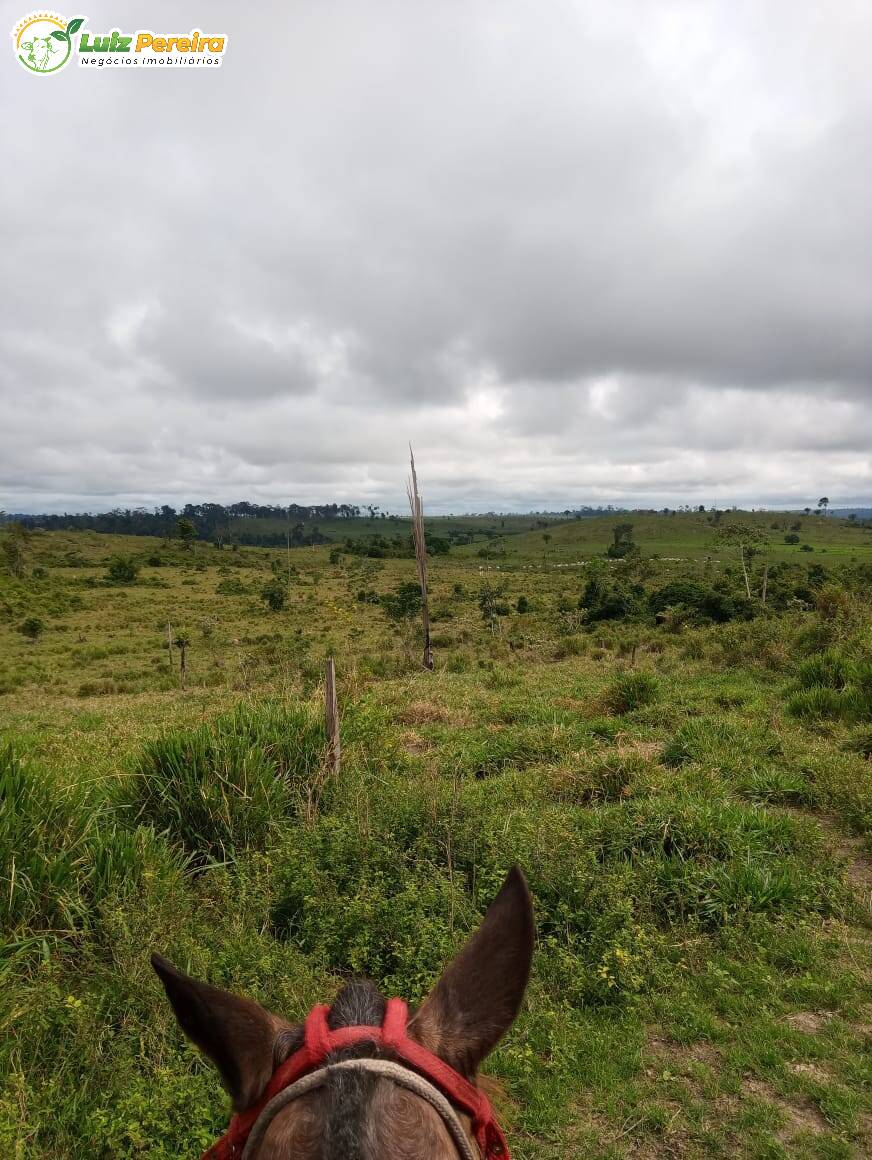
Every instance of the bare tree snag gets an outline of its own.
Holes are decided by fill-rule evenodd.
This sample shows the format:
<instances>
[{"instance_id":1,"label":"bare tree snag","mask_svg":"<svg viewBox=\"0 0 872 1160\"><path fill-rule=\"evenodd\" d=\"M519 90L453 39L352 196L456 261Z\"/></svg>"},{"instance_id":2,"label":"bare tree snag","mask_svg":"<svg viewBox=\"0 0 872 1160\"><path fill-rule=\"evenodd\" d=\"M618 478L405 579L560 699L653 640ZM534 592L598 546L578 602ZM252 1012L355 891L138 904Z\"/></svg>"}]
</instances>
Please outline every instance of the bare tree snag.
<instances>
[{"instance_id":1,"label":"bare tree snag","mask_svg":"<svg viewBox=\"0 0 872 1160\"><path fill-rule=\"evenodd\" d=\"M429 670L433 670L434 662L430 639L430 627L427 580L427 561L422 502L419 492L413 452L410 445L410 459L411 475L407 482L407 491L412 517L412 531L415 550L417 573L421 591L422 603L422 617L424 645L423 650L423 666Z\"/></svg>"}]
</instances>

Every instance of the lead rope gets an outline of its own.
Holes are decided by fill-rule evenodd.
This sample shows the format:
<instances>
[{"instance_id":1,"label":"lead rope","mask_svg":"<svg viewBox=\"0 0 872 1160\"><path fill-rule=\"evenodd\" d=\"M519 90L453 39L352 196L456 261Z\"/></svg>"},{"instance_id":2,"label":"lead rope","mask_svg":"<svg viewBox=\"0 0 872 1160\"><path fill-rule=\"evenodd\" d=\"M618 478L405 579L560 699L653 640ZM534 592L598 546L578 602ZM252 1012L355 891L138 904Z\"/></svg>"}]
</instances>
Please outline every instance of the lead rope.
<instances>
[{"instance_id":1,"label":"lead rope","mask_svg":"<svg viewBox=\"0 0 872 1160\"><path fill-rule=\"evenodd\" d=\"M321 1068L306 1075L278 1093L264 1108L253 1127L242 1154L242 1160L253 1160L273 1119L286 1106L298 1098L324 1085L333 1071L359 1071L386 1078L426 1100L440 1116L449 1132L462 1160L481 1160L478 1151L474 1149L456 1109L437 1088L422 1076L393 1061L384 1059L362 1058L341 1061Z\"/></svg>"}]
</instances>

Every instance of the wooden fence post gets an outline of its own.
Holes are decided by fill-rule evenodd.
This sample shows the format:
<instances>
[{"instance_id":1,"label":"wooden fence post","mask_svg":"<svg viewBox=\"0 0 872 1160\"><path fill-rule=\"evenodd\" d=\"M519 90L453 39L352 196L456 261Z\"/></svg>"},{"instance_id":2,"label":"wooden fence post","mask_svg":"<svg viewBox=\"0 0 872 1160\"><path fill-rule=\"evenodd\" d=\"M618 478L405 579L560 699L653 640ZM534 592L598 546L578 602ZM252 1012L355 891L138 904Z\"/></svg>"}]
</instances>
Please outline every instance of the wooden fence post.
<instances>
[{"instance_id":1,"label":"wooden fence post","mask_svg":"<svg viewBox=\"0 0 872 1160\"><path fill-rule=\"evenodd\" d=\"M170 622L167 622L166 627L167 646L168 654L168 660L170 673L174 672L173 655L173 642L171 626Z\"/></svg>"},{"instance_id":2,"label":"wooden fence post","mask_svg":"<svg viewBox=\"0 0 872 1160\"><path fill-rule=\"evenodd\" d=\"M328 657L326 664L325 697L325 726L327 742L327 754L328 766L334 777L338 777L340 772L341 758L341 748L338 706L335 675L335 667L333 657Z\"/></svg>"}]
</instances>

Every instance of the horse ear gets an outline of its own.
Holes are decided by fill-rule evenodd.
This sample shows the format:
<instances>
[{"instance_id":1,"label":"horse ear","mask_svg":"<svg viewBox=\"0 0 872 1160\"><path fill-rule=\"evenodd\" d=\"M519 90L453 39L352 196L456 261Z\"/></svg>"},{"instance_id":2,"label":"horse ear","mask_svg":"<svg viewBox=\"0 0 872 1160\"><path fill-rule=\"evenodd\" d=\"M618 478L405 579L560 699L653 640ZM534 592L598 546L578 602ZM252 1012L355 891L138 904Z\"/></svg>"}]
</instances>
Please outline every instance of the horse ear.
<instances>
[{"instance_id":1,"label":"horse ear","mask_svg":"<svg viewBox=\"0 0 872 1160\"><path fill-rule=\"evenodd\" d=\"M288 1025L255 1002L235 995L187 976L158 954L152 954L151 962L162 983L182 1030L215 1064L237 1110L243 1110L255 1102L263 1092L274 1070L274 1055L277 1037Z\"/></svg>"},{"instance_id":2,"label":"horse ear","mask_svg":"<svg viewBox=\"0 0 872 1160\"><path fill-rule=\"evenodd\" d=\"M490 1053L517 1016L529 976L535 937L532 903L526 881L520 870L516 867L511 870L478 929L444 971L434 988L410 1021L409 1035L464 1075L473 1076L482 1060Z\"/></svg>"}]
</instances>

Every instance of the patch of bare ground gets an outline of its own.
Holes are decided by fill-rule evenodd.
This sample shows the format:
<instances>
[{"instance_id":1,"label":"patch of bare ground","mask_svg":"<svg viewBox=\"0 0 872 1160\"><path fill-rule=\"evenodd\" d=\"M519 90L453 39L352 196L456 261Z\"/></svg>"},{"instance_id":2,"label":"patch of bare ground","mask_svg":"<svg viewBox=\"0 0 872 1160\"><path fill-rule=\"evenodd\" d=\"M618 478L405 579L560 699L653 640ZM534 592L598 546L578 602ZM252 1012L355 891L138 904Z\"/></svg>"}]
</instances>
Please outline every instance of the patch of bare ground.
<instances>
[{"instance_id":1,"label":"patch of bare ground","mask_svg":"<svg viewBox=\"0 0 872 1160\"><path fill-rule=\"evenodd\" d=\"M616 740L617 752L622 757L637 755L645 760L655 760L659 757L663 747L661 742L643 740L623 737L619 735Z\"/></svg>"},{"instance_id":2,"label":"patch of bare ground","mask_svg":"<svg viewBox=\"0 0 872 1160\"><path fill-rule=\"evenodd\" d=\"M554 702L556 706L578 714L583 717L593 717L601 715L603 708L602 698L592 695L586 698L575 698L567 697L557 698Z\"/></svg>"},{"instance_id":3,"label":"patch of bare ground","mask_svg":"<svg viewBox=\"0 0 872 1160\"><path fill-rule=\"evenodd\" d=\"M753 1077L744 1077L742 1081L742 1089L745 1094L775 1107L782 1117L782 1125L777 1134L778 1141L786 1146L797 1136L803 1133L820 1134L829 1130L827 1122L821 1113L810 1100L796 1099L788 1099L778 1094L767 1081Z\"/></svg>"},{"instance_id":4,"label":"patch of bare ground","mask_svg":"<svg viewBox=\"0 0 872 1160\"><path fill-rule=\"evenodd\" d=\"M832 1013L825 1011L803 1011L792 1013L786 1017L785 1022L793 1029L809 1035L816 1035L832 1020Z\"/></svg>"},{"instance_id":5,"label":"patch of bare ground","mask_svg":"<svg viewBox=\"0 0 872 1160\"><path fill-rule=\"evenodd\" d=\"M443 706L435 702L422 700L411 703L398 713L398 719L405 725L416 725L447 722L450 718L448 710Z\"/></svg>"},{"instance_id":6,"label":"patch of bare ground","mask_svg":"<svg viewBox=\"0 0 872 1160\"><path fill-rule=\"evenodd\" d=\"M824 1084L832 1082L833 1076L824 1068L817 1063L806 1061L795 1061L787 1064L787 1068L792 1074L809 1078L818 1083Z\"/></svg>"},{"instance_id":7,"label":"patch of bare ground","mask_svg":"<svg viewBox=\"0 0 872 1160\"><path fill-rule=\"evenodd\" d=\"M702 1040L689 1044L681 1044L675 1041L662 1037L655 1031L649 1036L645 1050L657 1059L666 1059L680 1063L688 1062L703 1063L713 1068L719 1066L721 1057L718 1048L710 1042Z\"/></svg>"},{"instance_id":8,"label":"patch of bare ground","mask_svg":"<svg viewBox=\"0 0 872 1160\"><path fill-rule=\"evenodd\" d=\"M410 753L415 754L426 753L434 748L434 744L430 739L423 737L418 733L410 730L403 733L401 739L402 746Z\"/></svg>"}]
</instances>

